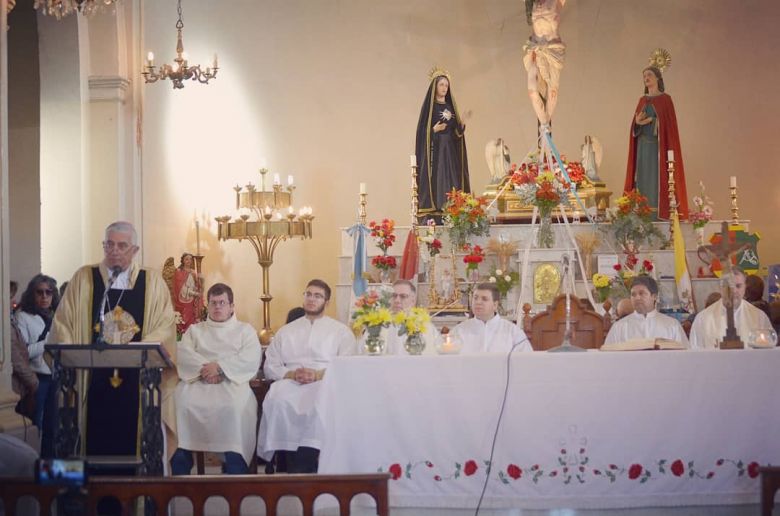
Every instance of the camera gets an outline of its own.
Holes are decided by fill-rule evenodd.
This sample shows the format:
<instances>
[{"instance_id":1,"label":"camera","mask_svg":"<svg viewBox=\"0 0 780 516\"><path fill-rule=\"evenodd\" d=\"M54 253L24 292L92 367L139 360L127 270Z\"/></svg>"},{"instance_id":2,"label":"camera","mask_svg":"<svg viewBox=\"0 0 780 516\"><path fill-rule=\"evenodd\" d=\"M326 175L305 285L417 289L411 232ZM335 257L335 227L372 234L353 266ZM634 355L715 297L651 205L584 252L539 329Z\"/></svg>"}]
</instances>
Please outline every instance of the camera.
<instances>
[{"instance_id":1,"label":"camera","mask_svg":"<svg viewBox=\"0 0 780 516\"><path fill-rule=\"evenodd\" d=\"M85 485L87 478L86 464L84 460L72 459L38 459L35 465L35 478L38 485L59 486L69 488L79 488Z\"/></svg>"}]
</instances>

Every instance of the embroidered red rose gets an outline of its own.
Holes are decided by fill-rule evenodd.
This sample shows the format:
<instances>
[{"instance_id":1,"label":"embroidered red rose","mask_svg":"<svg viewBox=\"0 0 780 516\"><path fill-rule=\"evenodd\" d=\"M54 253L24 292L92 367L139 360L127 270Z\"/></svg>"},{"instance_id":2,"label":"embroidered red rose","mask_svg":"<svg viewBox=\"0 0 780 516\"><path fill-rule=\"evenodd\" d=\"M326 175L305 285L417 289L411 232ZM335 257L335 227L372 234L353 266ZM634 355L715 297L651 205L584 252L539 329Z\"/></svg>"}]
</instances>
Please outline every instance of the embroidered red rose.
<instances>
[{"instance_id":1,"label":"embroidered red rose","mask_svg":"<svg viewBox=\"0 0 780 516\"><path fill-rule=\"evenodd\" d=\"M441 481L442 479L439 475L435 475L434 478L435 481Z\"/></svg>"},{"instance_id":2,"label":"embroidered red rose","mask_svg":"<svg viewBox=\"0 0 780 516\"><path fill-rule=\"evenodd\" d=\"M398 480L402 475L402 469L400 465L401 464L395 463L390 466L388 470L391 474L392 481L393 480Z\"/></svg>"},{"instance_id":3,"label":"embroidered red rose","mask_svg":"<svg viewBox=\"0 0 780 516\"><path fill-rule=\"evenodd\" d=\"M709 471L706 477L708 479L710 479L714 477L714 472L710 471L710 473Z\"/></svg>"},{"instance_id":4,"label":"embroidered red rose","mask_svg":"<svg viewBox=\"0 0 780 516\"><path fill-rule=\"evenodd\" d=\"M671 471L675 476L679 477L683 475L685 471L685 467L683 463L680 459L678 459L673 462L671 466Z\"/></svg>"},{"instance_id":5,"label":"embroidered red rose","mask_svg":"<svg viewBox=\"0 0 780 516\"><path fill-rule=\"evenodd\" d=\"M477 463L473 460L469 460L464 464L463 471L466 476L470 476L474 474L478 469Z\"/></svg>"},{"instance_id":6,"label":"embroidered red rose","mask_svg":"<svg viewBox=\"0 0 780 516\"><path fill-rule=\"evenodd\" d=\"M752 478L756 478L759 474L759 464L756 462L751 462L747 467L747 472L749 477Z\"/></svg>"},{"instance_id":7,"label":"embroidered red rose","mask_svg":"<svg viewBox=\"0 0 780 516\"><path fill-rule=\"evenodd\" d=\"M725 460L721 458L722 459L718 459L716 463L717 466L720 466L724 464Z\"/></svg>"},{"instance_id":8,"label":"embroidered red rose","mask_svg":"<svg viewBox=\"0 0 780 516\"><path fill-rule=\"evenodd\" d=\"M632 464L629 469L628 471L628 475L629 479L634 480L638 478L642 473L643 472L643 468L641 465L637 464Z\"/></svg>"},{"instance_id":9,"label":"embroidered red rose","mask_svg":"<svg viewBox=\"0 0 780 516\"><path fill-rule=\"evenodd\" d=\"M429 461L426 461L425 464L428 468L432 468L433 467L433 463Z\"/></svg>"},{"instance_id":10,"label":"embroidered red rose","mask_svg":"<svg viewBox=\"0 0 780 516\"><path fill-rule=\"evenodd\" d=\"M514 464L510 464L507 468L507 475L513 479L517 480L518 479L522 476L522 469L518 467L518 466Z\"/></svg>"}]
</instances>

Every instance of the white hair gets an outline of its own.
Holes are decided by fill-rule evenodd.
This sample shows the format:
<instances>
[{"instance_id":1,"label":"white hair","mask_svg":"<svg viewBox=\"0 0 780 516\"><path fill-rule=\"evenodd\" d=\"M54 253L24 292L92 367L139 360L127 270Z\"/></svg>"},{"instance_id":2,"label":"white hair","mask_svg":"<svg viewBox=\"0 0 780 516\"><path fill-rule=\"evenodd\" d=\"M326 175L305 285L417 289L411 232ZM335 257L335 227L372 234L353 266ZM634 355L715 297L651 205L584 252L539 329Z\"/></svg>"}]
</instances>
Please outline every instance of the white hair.
<instances>
[{"instance_id":1,"label":"white hair","mask_svg":"<svg viewBox=\"0 0 780 516\"><path fill-rule=\"evenodd\" d=\"M137 243L137 233L134 227L131 223L123 221L117 221L112 223L106 228L105 233L105 239L108 240L108 236L110 232L119 232L123 233L130 234L131 238L131 244L135 246Z\"/></svg>"}]
</instances>

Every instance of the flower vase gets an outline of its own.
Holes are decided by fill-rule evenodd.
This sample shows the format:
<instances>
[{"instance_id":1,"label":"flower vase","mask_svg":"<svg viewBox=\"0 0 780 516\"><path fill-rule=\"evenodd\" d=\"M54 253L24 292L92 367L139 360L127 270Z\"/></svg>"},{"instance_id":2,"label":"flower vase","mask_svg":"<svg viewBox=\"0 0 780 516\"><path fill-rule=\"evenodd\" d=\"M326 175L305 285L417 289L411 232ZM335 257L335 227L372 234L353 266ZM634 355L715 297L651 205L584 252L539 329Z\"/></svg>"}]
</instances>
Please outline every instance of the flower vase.
<instances>
[{"instance_id":1,"label":"flower vase","mask_svg":"<svg viewBox=\"0 0 780 516\"><path fill-rule=\"evenodd\" d=\"M425 341L420 333L415 333L407 336L404 348L409 355L421 355L425 348Z\"/></svg>"},{"instance_id":2,"label":"flower vase","mask_svg":"<svg viewBox=\"0 0 780 516\"><path fill-rule=\"evenodd\" d=\"M392 269L381 269L380 272L380 283L384 284L388 284L392 283Z\"/></svg>"},{"instance_id":3,"label":"flower vase","mask_svg":"<svg viewBox=\"0 0 780 516\"><path fill-rule=\"evenodd\" d=\"M696 230L697 239L697 243L699 247L705 245L705 236L704 232L705 228L703 227L697 227Z\"/></svg>"},{"instance_id":4,"label":"flower vase","mask_svg":"<svg viewBox=\"0 0 780 516\"><path fill-rule=\"evenodd\" d=\"M551 214L551 210L545 209L540 211L540 224L537 235L537 248L553 248L555 241L552 225Z\"/></svg>"},{"instance_id":5,"label":"flower vase","mask_svg":"<svg viewBox=\"0 0 780 516\"><path fill-rule=\"evenodd\" d=\"M364 347L365 354L374 356L384 354L385 340L381 333L382 326L368 326Z\"/></svg>"},{"instance_id":6,"label":"flower vase","mask_svg":"<svg viewBox=\"0 0 780 516\"><path fill-rule=\"evenodd\" d=\"M467 277L468 281L473 282L475 283L479 281L479 272L478 268L469 268L467 272Z\"/></svg>"}]
</instances>

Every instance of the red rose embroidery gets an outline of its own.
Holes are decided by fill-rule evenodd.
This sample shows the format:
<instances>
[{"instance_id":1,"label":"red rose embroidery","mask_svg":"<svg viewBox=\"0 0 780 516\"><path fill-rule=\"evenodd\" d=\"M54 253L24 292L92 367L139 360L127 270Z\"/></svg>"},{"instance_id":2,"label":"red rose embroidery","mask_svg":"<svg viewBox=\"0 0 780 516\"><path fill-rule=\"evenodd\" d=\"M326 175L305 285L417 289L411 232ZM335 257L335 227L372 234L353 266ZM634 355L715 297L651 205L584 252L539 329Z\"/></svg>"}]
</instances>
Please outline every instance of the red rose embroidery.
<instances>
[{"instance_id":1,"label":"red rose embroidery","mask_svg":"<svg viewBox=\"0 0 780 516\"><path fill-rule=\"evenodd\" d=\"M433 467L433 463L429 461L426 461L425 463L428 468L432 468Z\"/></svg>"},{"instance_id":2,"label":"red rose embroidery","mask_svg":"<svg viewBox=\"0 0 780 516\"><path fill-rule=\"evenodd\" d=\"M518 466L514 464L510 464L507 468L507 472L508 476L515 480L519 479L522 475L522 469L518 467Z\"/></svg>"},{"instance_id":3,"label":"red rose embroidery","mask_svg":"<svg viewBox=\"0 0 780 516\"><path fill-rule=\"evenodd\" d=\"M392 479L393 480L398 480L402 475L402 469L400 465L401 464L395 463L390 466L388 471L391 473Z\"/></svg>"},{"instance_id":4,"label":"red rose embroidery","mask_svg":"<svg viewBox=\"0 0 780 516\"><path fill-rule=\"evenodd\" d=\"M675 461L674 461L671 466L671 471L675 476L679 477L683 475L685 471L685 468L683 462L679 459Z\"/></svg>"},{"instance_id":5,"label":"red rose embroidery","mask_svg":"<svg viewBox=\"0 0 780 516\"><path fill-rule=\"evenodd\" d=\"M641 465L637 464L632 464L634 465L631 465L628 471L628 475L629 479L634 480L638 478L642 473L643 472L643 468Z\"/></svg>"},{"instance_id":6,"label":"red rose embroidery","mask_svg":"<svg viewBox=\"0 0 780 516\"><path fill-rule=\"evenodd\" d=\"M434 478L435 481L440 481L442 480L440 476L439 475L435 475Z\"/></svg>"},{"instance_id":7,"label":"red rose embroidery","mask_svg":"<svg viewBox=\"0 0 780 516\"><path fill-rule=\"evenodd\" d=\"M756 478L759 474L759 464L756 462L751 462L747 467L747 472L749 477L752 478Z\"/></svg>"},{"instance_id":8,"label":"red rose embroidery","mask_svg":"<svg viewBox=\"0 0 780 516\"><path fill-rule=\"evenodd\" d=\"M711 471L710 473L709 471L706 477L708 479L710 479L714 477L714 472Z\"/></svg>"},{"instance_id":9,"label":"red rose embroidery","mask_svg":"<svg viewBox=\"0 0 780 516\"><path fill-rule=\"evenodd\" d=\"M474 474L478 469L477 463L473 460L469 460L464 464L463 471L466 476L470 476Z\"/></svg>"}]
</instances>

